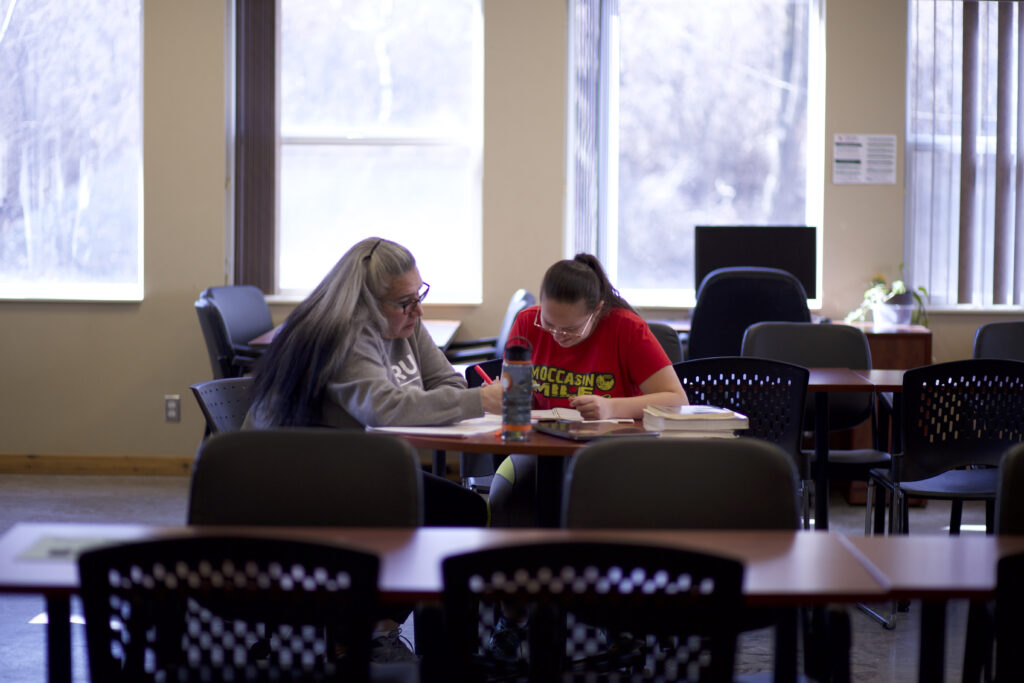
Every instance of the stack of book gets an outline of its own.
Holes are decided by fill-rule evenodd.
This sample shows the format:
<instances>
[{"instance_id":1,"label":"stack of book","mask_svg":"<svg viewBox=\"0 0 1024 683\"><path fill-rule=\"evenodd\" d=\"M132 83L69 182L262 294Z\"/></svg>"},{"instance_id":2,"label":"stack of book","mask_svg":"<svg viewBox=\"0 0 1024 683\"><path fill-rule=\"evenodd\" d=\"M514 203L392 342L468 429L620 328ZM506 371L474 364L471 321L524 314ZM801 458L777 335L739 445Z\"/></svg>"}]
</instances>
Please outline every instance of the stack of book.
<instances>
[{"instance_id":1,"label":"stack of book","mask_svg":"<svg viewBox=\"0 0 1024 683\"><path fill-rule=\"evenodd\" d=\"M748 429L748 420L746 416L726 408L699 405L679 406L661 406L651 405L644 408L643 423L645 429L660 432L662 436L672 436L696 438L732 438L737 436L736 431Z\"/></svg>"}]
</instances>

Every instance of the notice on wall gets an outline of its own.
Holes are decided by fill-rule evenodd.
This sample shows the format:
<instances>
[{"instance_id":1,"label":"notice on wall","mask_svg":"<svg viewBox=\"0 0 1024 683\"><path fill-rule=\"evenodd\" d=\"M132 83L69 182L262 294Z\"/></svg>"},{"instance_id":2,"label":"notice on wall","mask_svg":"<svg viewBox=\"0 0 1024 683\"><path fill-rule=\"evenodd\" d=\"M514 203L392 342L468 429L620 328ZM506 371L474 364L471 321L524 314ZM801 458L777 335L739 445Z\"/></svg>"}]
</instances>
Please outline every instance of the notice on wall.
<instances>
[{"instance_id":1,"label":"notice on wall","mask_svg":"<svg viewBox=\"0 0 1024 683\"><path fill-rule=\"evenodd\" d=\"M896 184L897 148L897 135L837 134L834 137L833 164L833 184Z\"/></svg>"}]
</instances>

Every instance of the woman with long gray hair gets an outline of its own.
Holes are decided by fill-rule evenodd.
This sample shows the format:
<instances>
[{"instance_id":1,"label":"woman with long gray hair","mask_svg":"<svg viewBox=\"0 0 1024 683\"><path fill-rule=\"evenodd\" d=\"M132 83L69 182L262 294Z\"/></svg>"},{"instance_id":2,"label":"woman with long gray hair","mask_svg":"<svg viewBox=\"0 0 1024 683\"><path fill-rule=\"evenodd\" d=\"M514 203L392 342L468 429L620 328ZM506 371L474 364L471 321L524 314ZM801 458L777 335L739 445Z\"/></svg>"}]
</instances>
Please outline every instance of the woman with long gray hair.
<instances>
[{"instance_id":1,"label":"woman with long gray hair","mask_svg":"<svg viewBox=\"0 0 1024 683\"><path fill-rule=\"evenodd\" d=\"M291 313L256 368L252 404L245 426L252 428L311 426L358 428L367 426L447 424L501 410L501 388L498 383L468 390L464 378L457 374L421 324L422 302L430 288L422 280L411 252L393 241L370 237L354 245L301 304ZM486 506L477 495L442 478L424 474L425 520L428 525L486 525Z\"/></svg>"}]
</instances>

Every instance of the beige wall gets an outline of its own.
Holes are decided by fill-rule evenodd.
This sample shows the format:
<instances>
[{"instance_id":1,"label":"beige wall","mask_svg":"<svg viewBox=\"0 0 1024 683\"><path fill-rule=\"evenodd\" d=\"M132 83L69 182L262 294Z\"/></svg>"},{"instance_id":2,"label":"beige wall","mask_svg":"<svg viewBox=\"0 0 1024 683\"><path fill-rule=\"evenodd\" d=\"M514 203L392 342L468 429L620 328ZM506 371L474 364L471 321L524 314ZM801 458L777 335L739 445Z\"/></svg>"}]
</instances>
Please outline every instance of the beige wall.
<instances>
[{"instance_id":1,"label":"beige wall","mask_svg":"<svg viewBox=\"0 0 1024 683\"><path fill-rule=\"evenodd\" d=\"M224 282L224 226L227 213L225 112L226 4L204 0L150 0L145 7L145 199L146 299L138 304L0 303L0 454L191 455L202 432L202 420L187 385L209 378L209 368L192 303L202 288ZM428 315L464 319L463 336L485 335L496 328L511 292L519 286L536 287L545 268L561 256L564 191L566 0L485 0L485 147L483 207L485 265L483 306L428 306ZM834 133L896 133L903 140L904 103L905 3L888 0L828 0L825 168L831 168L830 140ZM866 281L877 271L895 276L902 254L903 189L901 152L899 185L835 187L826 171L824 189L824 314L838 319L858 303ZM938 360L967 356L975 327L993 315L932 314ZM163 423L162 398L167 393L182 394L183 420L176 425ZM283 319L288 307L274 306L275 320Z\"/></svg>"}]
</instances>

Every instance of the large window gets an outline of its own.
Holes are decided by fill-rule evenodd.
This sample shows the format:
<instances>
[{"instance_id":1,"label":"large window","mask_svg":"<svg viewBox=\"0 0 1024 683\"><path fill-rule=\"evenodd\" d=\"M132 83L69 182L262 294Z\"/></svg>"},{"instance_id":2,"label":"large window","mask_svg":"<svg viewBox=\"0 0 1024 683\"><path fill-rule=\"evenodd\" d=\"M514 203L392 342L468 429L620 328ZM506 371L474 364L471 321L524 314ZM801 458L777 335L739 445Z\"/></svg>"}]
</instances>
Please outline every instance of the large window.
<instances>
[{"instance_id":1,"label":"large window","mask_svg":"<svg viewBox=\"0 0 1024 683\"><path fill-rule=\"evenodd\" d=\"M423 278L431 283L431 301L478 303L481 298L482 19L478 0L280 0L279 26L278 225L276 240L276 290L284 294L302 294L313 288L347 248L364 237L375 235L399 241L416 255Z\"/></svg>"},{"instance_id":2,"label":"large window","mask_svg":"<svg viewBox=\"0 0 1024 683\"><path fill-rule=\"evenodd\" d=\"M570 249L592 246L584 236L596 229L596 248L621 292L635 305L692 306L694 299L693 243L694 225L821 225L821 132L819 33L821 21L818 0L573 0L573 110L570 121L573 149L569 172L576 202L568 217L578 237ZM602 68L595 70L588 62L599 57ZM597 185L593 199L581 198ZM592 107L593 97L600 97L601 107Z\"/></svg>"},{"instance_id":3,"label":"large window","mask_svg":"<svg viewBox=\"0 0 1024 683\"><path fill-rule=\"evenodd\" d=\"M138 300L143 294L141 191L141 2L137 0L0 0L0 147L0 298Z\"/></svg>"},{"instance_id":4,"label":"large window","mask_svg":"<svg viewBox=\"0 0 1024 683\"><path fill-rule=\"evenodd\" d=\"M907 279L930 292L932 305L968 304L983 306L1024 303L1024 115L1021 61L1021 8L1018 3L935 0L912 0L909 4L906 250Z\"/></svg>"}]
</instances>

